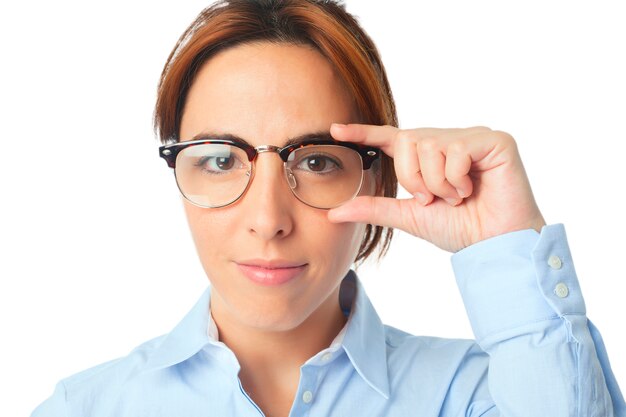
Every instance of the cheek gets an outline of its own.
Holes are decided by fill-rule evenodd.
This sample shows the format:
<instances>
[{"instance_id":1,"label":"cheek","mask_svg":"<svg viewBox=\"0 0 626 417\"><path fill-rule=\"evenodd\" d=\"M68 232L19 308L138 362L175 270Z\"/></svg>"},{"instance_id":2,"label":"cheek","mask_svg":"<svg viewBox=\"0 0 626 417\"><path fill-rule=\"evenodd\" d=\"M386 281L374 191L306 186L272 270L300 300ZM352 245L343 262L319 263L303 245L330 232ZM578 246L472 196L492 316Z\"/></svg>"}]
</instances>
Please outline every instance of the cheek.
<instances>
[{"instance_id":1,"label":"cheek","mask_svg":"<svg viewBox=\"0 0 626 417\"><path fill-rule=\"evenodd\" d=\"M331 223L327 218L327 211L303 207L290 211L293 227L290 234L270 244L282 255L296 259L306 259L314 264L321 275L332 275L339 274L354 261L364 235L366 225L355 223ZM198 255L207 273L221 267L223 261L231 259L236 255L247 256L243 253L248 249L256 255L263 243L255 240L254 236L249 234L247 224L241 221L245 214L231 208L215 209L209 210L195 206L183 199L186 215ZM364 180L364 190L371 191L374 187L374 181ZM220 245L214 244L221 241Z\"/></svg>"},{"instance_id":2,"label":"cheek","mask_svg":"<svg viewBox=\"0 0 626 417\"><path fill-rule=\"evenodd\" d=\"M198 207L184 200L184 207L189 227L199 256L205 266L205 260L219 255L220 251L216 250L215 242L227 242L232 228L229 226L231 222L230 217L226 211L218 209L211 209L210 214L207 209Z\"/></svg>"},{"instance_id":3,"label":"cheek","mask_svg":"<svg viewBox=\"0 0 626 417\"><path fill-rule=\"evenodd\" d=\"M310 251L311 255L315 256L320 264L339 274L354 261L364 235L366 225L357 223L332 223L328 221L324 211L323 218L317 222L310 222L306 233L309 237L310 246L315 248Z\"/></svg>"}]
</instances>

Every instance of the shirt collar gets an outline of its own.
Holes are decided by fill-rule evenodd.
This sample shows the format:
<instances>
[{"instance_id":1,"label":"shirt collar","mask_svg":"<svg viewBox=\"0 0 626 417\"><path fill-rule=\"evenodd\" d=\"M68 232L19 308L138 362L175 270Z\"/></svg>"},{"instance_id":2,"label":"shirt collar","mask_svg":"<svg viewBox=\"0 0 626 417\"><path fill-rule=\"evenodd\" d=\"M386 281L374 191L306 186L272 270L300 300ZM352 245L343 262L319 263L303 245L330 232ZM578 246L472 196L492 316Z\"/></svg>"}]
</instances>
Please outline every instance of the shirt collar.
<instances>
[{"instance_id":1,"label":"shirt collar","mask_svg":"<svg viewBox=\"0 0 626 417\"><path fill-rule=\"evenodd\" d=\"M346 324L331 345L331 349L340 344L355 369L364 381L385 398L389 399L389 385L387 367L386 345L384 327L355 272L350 270L342 282L342 306L353 304ZM217 329L209 313L210 297L210 286L183 319L162 341L149 358L143 370L156 370L175 365L188 359L196 354L208 344L222 344L217 341ZM353 296L355 301L350 302Z\"/></svg>"},{"instance_id":2,"label":"shirt collar","mask_svg":"<svg viewBox=\"0 0 626 417\"><path fill-rule=\"evenodd\" d=\"M384 397L389 400L389 385L387 363L387 355L385 333L384 327L355 272L351 270L345 279L353 280L356 285L356 297L350 317L346 325L346 332L342 344L345 351L352 364L361 377L376 391Z\"/></svg>"},{"instance_id":3,"label":"shirt collar","mask_svg":"<svg viewBox=\"0 0 626 417\"><path fill-rule=\"evenodd\" d=\"M175 365L189 358L199 352L209 341L207 331L209 320L209 312L210 288L207 288L191 310L186 315L182 320L170 333L166 335L161 343L151 355L146 364L145 370L156 370Z\"/></svg>"}]
</instances>

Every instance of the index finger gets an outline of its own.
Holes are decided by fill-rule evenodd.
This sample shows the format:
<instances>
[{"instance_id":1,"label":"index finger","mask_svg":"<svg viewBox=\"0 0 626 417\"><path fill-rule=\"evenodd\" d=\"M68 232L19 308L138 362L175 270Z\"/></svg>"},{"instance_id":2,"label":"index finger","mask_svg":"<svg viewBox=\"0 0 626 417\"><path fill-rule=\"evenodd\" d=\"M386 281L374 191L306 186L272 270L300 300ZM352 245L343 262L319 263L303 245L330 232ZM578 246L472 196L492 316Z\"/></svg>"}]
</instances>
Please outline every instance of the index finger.
<instances>
[{"instance_id":1,"label":"index finger","mask_svg":"<svg viewBox=\"0 0 626 417\"><path fill-rule=\"evenodd\" d=\"M379 148L388 155L393 157L393 147L396 136L400 129L393 126L387 125L349 124L345 125L334 123L330 127L330 132L334 139L341 141L347 141L351 142Z\"/></svg>"},{"instance_id":2,"label":"index finger","mask_svg":"<svg viewBox=\"0 0 626 417\"><path fill-rule=\"evenodd\" d=\"M384 153L393 158L395 143L400 132L411 132L409 135L413 142L417 142L420 138L428 136L439 136L444 132L448 132L454 137L464 134L469 129L451 129L429 128L429 127L404 130L393 126L387 125L353 124L345 124L332 123L330 131L331 135L337 140L342 141L348 141L374 147L381 149Z\"/></svg>"}]
</instances>

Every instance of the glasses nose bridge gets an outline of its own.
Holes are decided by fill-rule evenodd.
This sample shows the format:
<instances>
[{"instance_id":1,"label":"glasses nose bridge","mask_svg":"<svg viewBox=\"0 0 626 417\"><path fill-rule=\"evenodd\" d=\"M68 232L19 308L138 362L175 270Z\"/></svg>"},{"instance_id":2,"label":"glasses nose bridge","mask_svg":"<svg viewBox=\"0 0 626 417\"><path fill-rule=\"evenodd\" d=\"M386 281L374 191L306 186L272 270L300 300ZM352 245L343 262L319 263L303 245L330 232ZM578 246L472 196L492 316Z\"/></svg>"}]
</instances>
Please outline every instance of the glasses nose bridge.
<instances>
[{"instance_id":1,"label":"glasses nose bridge","mask_svg":"<svg viewBox=\"0 0 626 417\"><path fill-rule=\"evenodd\" d=\"M283 164L284 172L287 182L292 193L293 193L295 188L297 184L295 177L291 171L291 169L287 168L286 162L284 161L282 156L280 152L285 149L274 145L261 145L253 149L257 152L257 156L262 153L272 152L278 154L280 159Z\"/></svg>"},{"instance_id":2,"label":"glasses nose bridge","mask_svg":"<svg viewBox=\"0 0 626 417\"><path fill-rule=\"evenodd\" d=\"M282 157L280 153L282 149L283 148L273 145L261 145L253 149L256 151L257 155L262 153L271 152L278 154L282 162Z\"/></svg>"}]
</instances>

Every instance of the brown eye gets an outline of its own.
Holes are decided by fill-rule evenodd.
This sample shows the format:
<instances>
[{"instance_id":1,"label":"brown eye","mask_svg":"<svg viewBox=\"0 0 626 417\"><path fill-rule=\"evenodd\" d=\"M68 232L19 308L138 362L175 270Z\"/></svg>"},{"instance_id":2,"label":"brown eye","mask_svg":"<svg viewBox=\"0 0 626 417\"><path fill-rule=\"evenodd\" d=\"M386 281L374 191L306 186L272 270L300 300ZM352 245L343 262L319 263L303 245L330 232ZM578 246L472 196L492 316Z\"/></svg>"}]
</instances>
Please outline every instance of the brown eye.
<instances>
[{"instance_id":1,"label":"brown eye","mask_svg":"<svg viewBox=\"0 0 626 417\"><path fill-rule=\"evenodd\" d=\"M321 153L311 153L301 159L296 163L294 168L302 172L307 173L321 175L333 174L339 172L343 166L339 158L332 155L319 152Z\"/></svg>"},{"instance_id":2,"label":"brown eye","mask_svg":"<svg viewBox=\"0 0 626 417\"><path fill-rule=\"evenodd\" d=\"M230 156L206 156L200 159L196 164L204 172L208 174L216 174L218 175L232 173L239 169L245 168L245 165L241 163L236 155L231 154Z\"/></svg>"},{"instance_id":3,"label":"brown eye","mask_svg":"<svg viewBox=\"0 0 626 417\"><path fill-rule=\"evenodd\" d=\"M215 163L217 167L221 170L227 170L231 168L234 164L234 158L230 157L219 157L215 159Z\"/></svg>"},{"instance_id":4,"label":"brown eye","mask_svg":"<svg viewBox=\"0 0 626 417\"><path fill-rule=\"evenodd\" d=\"M310 170L314 172L319 172L324 170L326 166L326 159L322 157L323 158L317 157L311 157L307 159L307 165L309 169Z\"/></svg>"}]
</instances>

